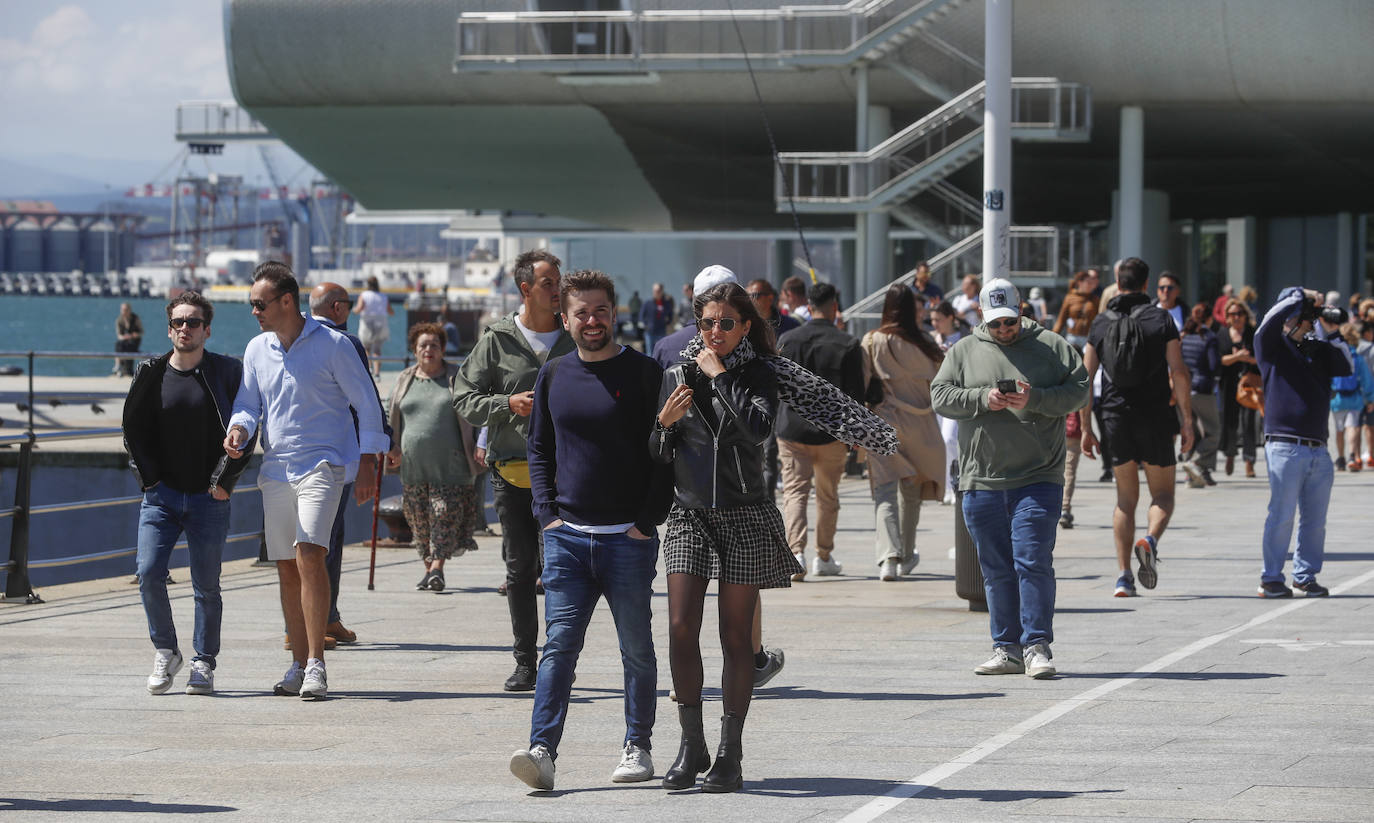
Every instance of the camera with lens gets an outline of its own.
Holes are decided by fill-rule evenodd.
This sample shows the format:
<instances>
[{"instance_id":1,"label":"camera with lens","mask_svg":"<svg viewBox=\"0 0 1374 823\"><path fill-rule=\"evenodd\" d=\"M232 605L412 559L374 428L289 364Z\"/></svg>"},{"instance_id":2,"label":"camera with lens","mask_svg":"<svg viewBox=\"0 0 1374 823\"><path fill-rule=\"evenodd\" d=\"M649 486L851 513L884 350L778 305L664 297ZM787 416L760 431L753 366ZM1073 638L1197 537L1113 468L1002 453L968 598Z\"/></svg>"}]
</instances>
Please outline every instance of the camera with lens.
<instances>
[{"instance_id":1,"label":"camera with lens","mask_svg":"<svg viewBox=\"0 0 1374 823\"><path fill-rule=\"evenodd\" d=\"M1325 322L1337 325L1342 325L1348 321L1349 317L1348 313L1344 308L1333 305L1327 305L1320 308L1320 316Z\"/></svg>"},{"instance_id":2,"label":"camera with lens","mask_svg":"<svg viewBox=\"0 0 1374 823\"><path fill-rule=\"evenodd\" d=\"M1309 295L1304 295L1298 316L1298 322L1314 322L1322 315L1322 308L1317 306L1314 299Z\"/></svg>"}]
</instances>

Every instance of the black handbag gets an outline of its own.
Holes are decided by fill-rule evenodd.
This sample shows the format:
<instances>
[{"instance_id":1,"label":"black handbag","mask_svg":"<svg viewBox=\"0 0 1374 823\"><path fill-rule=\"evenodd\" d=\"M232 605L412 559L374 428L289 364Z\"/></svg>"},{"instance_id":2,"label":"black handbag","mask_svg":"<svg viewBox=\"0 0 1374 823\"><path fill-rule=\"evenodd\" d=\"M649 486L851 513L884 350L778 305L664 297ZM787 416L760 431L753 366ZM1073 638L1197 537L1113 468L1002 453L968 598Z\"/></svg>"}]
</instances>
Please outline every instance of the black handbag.
<instances>
[{"instance_id":1,"label":"black handbag","mask_svg":"<svg viewBox=\"0 0 1374 823\"><path fill-rule=\"evenodd\" d=\"M874 375L870 379L867 385L864 399L866 404L870 406L876 406L882 403L885 397L885 394L882 382L878 376Z\"/></svg>"}]
</instances>

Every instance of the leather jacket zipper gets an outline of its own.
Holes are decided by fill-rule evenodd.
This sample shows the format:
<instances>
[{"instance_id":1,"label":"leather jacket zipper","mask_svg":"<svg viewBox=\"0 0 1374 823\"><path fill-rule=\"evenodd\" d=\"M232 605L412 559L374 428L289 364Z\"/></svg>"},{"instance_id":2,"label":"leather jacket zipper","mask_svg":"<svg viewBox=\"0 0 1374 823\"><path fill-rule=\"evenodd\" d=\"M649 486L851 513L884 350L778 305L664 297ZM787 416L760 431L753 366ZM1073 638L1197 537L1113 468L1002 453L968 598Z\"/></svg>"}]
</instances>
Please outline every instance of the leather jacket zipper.
<instances>
[{"instance_id":1,"label":"leather jacket zipper","mask_svg":"<svg viewBox=\"0 0 1374 823\"><path fill-rule=\"evenodd\" d=\"M748 491L747 483L743 474L741 461L740 460L737 447L732 446L732 450L735 460L742 493L747 495Z\"/></svg>"}]
</instances>

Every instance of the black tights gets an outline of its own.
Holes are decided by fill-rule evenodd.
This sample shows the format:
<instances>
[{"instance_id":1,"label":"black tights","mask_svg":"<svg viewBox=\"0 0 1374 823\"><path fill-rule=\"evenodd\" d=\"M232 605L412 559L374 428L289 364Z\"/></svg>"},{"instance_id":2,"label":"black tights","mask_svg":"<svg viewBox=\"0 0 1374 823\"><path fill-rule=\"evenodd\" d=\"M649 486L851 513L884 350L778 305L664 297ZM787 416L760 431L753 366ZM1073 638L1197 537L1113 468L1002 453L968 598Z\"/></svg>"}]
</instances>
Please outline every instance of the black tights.
<instances>
[{"instance_id":1,"label":"black tights","mask_svg":"<svg viewBox=\"0 0 1374 823\"><path fill-rule=\"evenodd\" d=\"M753 622L759 587L720 582L718 596L719 632L723 658L722 688L724 711L746 717L753 689L754 651L752 635ZM670 662L674 689L679 703L685 705L700 705L704 677L700 646L700 635L708 579L684 573L668 574Z\"/></svg>"}]
</instances>

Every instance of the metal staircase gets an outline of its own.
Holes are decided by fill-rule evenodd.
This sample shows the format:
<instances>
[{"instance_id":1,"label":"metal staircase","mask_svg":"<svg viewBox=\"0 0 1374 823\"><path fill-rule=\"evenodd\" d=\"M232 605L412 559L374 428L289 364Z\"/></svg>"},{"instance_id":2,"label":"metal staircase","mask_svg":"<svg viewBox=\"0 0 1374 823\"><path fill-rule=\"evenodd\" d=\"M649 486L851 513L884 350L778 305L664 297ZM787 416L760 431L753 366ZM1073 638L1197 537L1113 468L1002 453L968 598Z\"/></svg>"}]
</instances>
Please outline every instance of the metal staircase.
<instances>
[{"instance_id":1,"label":"metal staircase","mask_svg":"<svg viewBox=\"0 0 1374 823\"><path fill-rule=\"evenodd\" d=\"M968 0L854 0L841 5L785 6L763 9L707 10L642 10L582 12L464 12L458 17L454 71L527 71L568 74L667 71L731 71L745 68L741 39L754 69L771 70L807 67L834 67L881 59Z\"/></svg>"}]
</instances>

